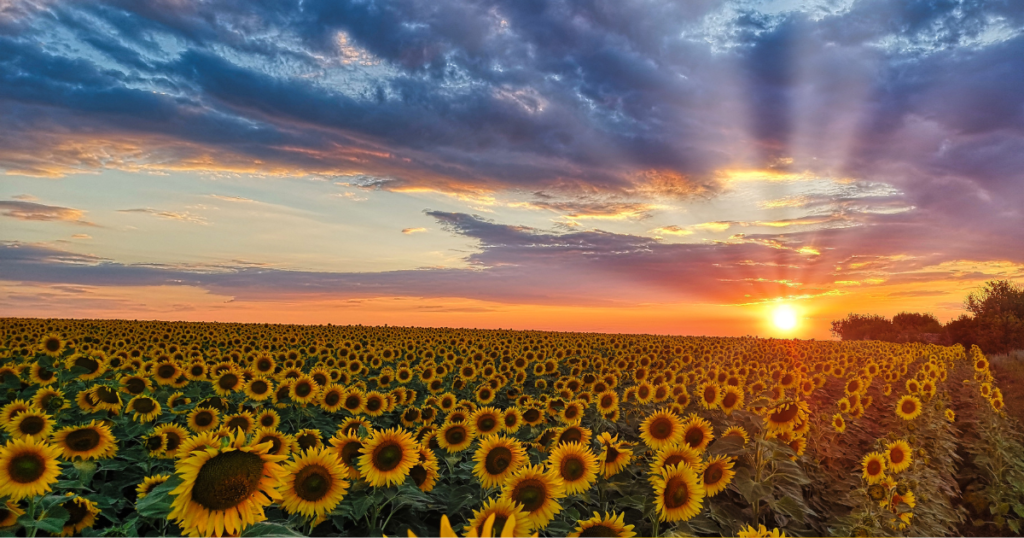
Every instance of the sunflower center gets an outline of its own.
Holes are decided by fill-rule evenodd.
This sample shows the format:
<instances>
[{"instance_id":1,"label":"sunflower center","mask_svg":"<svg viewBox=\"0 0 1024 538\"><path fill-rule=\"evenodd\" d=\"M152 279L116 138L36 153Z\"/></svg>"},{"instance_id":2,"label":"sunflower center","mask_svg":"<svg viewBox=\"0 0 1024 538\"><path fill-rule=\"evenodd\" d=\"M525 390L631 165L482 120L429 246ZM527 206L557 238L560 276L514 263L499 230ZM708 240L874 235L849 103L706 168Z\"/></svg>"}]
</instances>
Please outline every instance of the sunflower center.
<instances>
[{"instance_id":1,"label":"sunflower center","mask_svg":"<svg viewBox=\"0 0 1024 538\"><path fill-rule=\"evenodd\" d=\"M152 412L155 408L155 403L152 399L146 398L141 398L143 399L136 400L133 406L135 411L139 412L144 414Z\"/></svg>"},{"instance_id":2,"label":"sunflower center","mask_svg":"<svg viewBox=\"0 0 1024 538\"><path fill-rule=\"evenodd\" d=\"M22 484L35 482L45 473L45 461L39 454L31 453L22 453L11 458L8 467L8 473L12 480Z\"/></svg>"},{"instance_id":3,"label":"sunflower center","mask_svg":"<svg viewBox=\"0 0 1024 538\"><path fill-rule=\"evenodd\" d=\"M616 537L620 536L616 530L604 524L597 524L582 531L579 535L581 537Z\"/></svg>"},{"instance_id":4,"label":"sunflower center","mask_svg":"<svg viewBox=\"0 0 1024 538\"><path fill-rule=\"evenodd\" d=\"M157 375L162 378L171 378L176 373L176 369L173 365L169 364L162 364L157 370Z\"/></svg>"},{"instance_id":5,"label":"sunflower center","mask_svg":"<svg viewBox=\"0 0 1024 538\"><path fill-rule=\"evenodd\" d=\"M145 383L142 379L138 378L132 378L126 382L126 387L131 394L138 394L142 393L145 389Z\"/></svg>"},{"instance_id":6,"label":"sunflower center","mask_svg":"<svg viewBox=\"0 0 1024 538\"><path fill-rule=\"evenodd\" d=\"M30 415L23 419L20 423L18 427L22 434L27 435L35 435L42 431L46 427L46 422L44 418L34 415Z\"/></svg>"},{"instance_id":7,"label":"sunflower center","mask_svg":"<svg viewBox=\"0 0 1024 538\"><path fill-rule=\"evenodd\" d=\"M673 432L673 425L671 420L667 418L662 417L655 420L651 425L650 432L655 439L662 440L669 438Z\"/></svg>"},{"instance_id":8,"label":"sunflower center","mask_svg":"<svg viewBox=\"0 0 1024 538\"><path fill-rule=\"evenodd\" d=\"M382 401L378 398L372 398L367 401L366 405L366 409L371 412L376 411L382 407Z\"/></svg>"},{"instance_id":9,"label":"sunflower center","mask_svg":"<svg viewBox=\"0 0 1024 538\"><path fill-rule=\"evenodd\" d=\"M214 418L213 414L208 411L201 411L195 415L194 420L195 424L201 427L209 426L213 422Z\"/></svg>"},{"instance_id":10,"label":"sunflower center","mask_svg":"<svg viewBox=\"0 0 1024 538\"><path fill-rule=\"evenodd\" d=\"M478 421L477 425L479 430L484 433L490 432L492 430L497 426L497 421L491 416L487 416L482 418Z\"/></svg>"},{"instance_id":11,"label":"sunflower center","mask_svg":"<svg viewBox=\"0 0 1024 538\"><path fill-rule=\"evenodd\" d=\"M356 441L352 441L345 444L341 449L341 456L344 463L350 467L355 467L359 452L362 447L361 443Z\"/></svg>"},{"instance_id":12,"label":"sunflower center","mask_svg":"<svg viewBox=\"0 0 1024 538\"><path fill-rule=\"evenodd\" d=\"M230 373L226 373L219 378L217 383L220 388L224 390L230 390L234 388L238 382L238 377L234 374Z\"/></svg>"},{"instance_id":13,"label":"sunflower center","mask_svg":"<svg viewBox=\"0 0 1024 538\"><path fill-rule=\"evenodd\" d=\"M704 389L704 398L706 402L713 402L717 400L718 394L717 390L714 386L710 386Z\"/></svg>"},{"instance_id":14,"label":"sunflower center","mask_svg":"<svg viewBox=\"0 0 1024 538\"><path fill-rule=\"evenodd\" d=\"M601 400L601 406L604 408L611 408L614 403L614 398L609 395L610 396L604 396Z\"/></svg>"},{"instance_id":15,"label":"sunflower center","mask_svg":"<svg viewBox=\"0 0 1024 538\"><path fill-rule=\"evenodd\" d=\"M85 452L93 449L99 444L101 437L99 433L95 429L89 428L85 428L73 431L68 434L65 439L65 444L73 450L80 452Z\"/></svg>"},{"instance_id":16,"label":"sunflower center","mask_svg":"<svg viewBox=\"0 0 1024 538\"><path fill-rule=\"evenodd\" d=\"M485 459L485 468L489 474L496 475L505 471L511 463L512 457L512 451L506 447L498 446L489 451Z\"/></svg>"},{"instance_id":17,"label":"sunflower center","mask_svg":"<svg viewBox=\"0 0 1024 538\"><path fill-rule=\"evenodd\" d=\"M305 382L300 382L295 386L294 391L297 396L301 397L305 397L309 395L312 391L312 387L309 383Z\"/></svg>"},{"instance_id":18,"label":"sunflower center","mask_svg":"<svg viewBox=\"0 0 1024 538\"><path fill-rule=\"evenodd\" d=\"M686 433L684 438L686 443L692 447L696 447L700 445L703 441L705 436L703 430L699 428L694 427L689 429Z\"/></svg>"},{"instance_id":19,"label":"sunflower center","mask_svg":"<svg viewBox=\"0 0 1024 538\"><path fill-rule=\"evenodd\" d=\"M276 436L271 435L260 438L256 444L262 444L267 442L271 442L271 449L269 452L272 454L278 454L282 446L282 441Z\"/></svg>"},{"instance_id":20,"label":"sunflower center","mask_svg":"<svg viewBox=\"0 0 1024 538\"><path fill-rule=\"evenodd\" d=\"M86 368L90 374L95 372L99 369L100 363L97 361L89 357L80 357L75 360L75 366Z\"/></svg>"},{"instance_id":21,"label":"sunflower center","mask_svg":"<svg viewBox=\"0 0 1024 538\"><path fill-rule=\"evenodd\" d=\"M619 456L619 452L616 448L612 446L608 446L607 449L605 460L606 463L611 463L615 461Z\"/></svg>"},{"instance_id":22,"label":"sunflower center","mask_svg":"<svg viewBox=\"0 0 1024 538\"><path fill-rule=\"evenodd\" d=\"M326 395L324 399L324 403L329 406L333 406L337 405L340 401L341 397L337 392L331 392Z\"/></svg>"},{"instance_id":23,"label":"sunflower center","mask_svg":"<svg viewBox=\"0 0 1024 538\"><path fill-rule=\"evenodd\" d=\"M349 395L345 400L344 407L350 410L355 409L359 407L361 402L359 397L355 395Z\"/></svg>"},{"instance_id":24,"label":"sunflower center","mask_svg":"<svg viewBox=\"0 0 1024 538\"><path fill-rule=\"evenodd\" d=\"M669 466L678 464L685 461L682 455L674 455L667 457L663 464L663 467L667 467Z\"/></svg>"},{"instance_id":25,"label":"sunflower center","mask_svg":"<svg viewBox=\"0 0 1024 538\"><path fill-rule=\"evenodd\" d=\"M677 508L686 504L690 497L688 487L684 480L679 477L674 477L668 481L665 488L664 499L665 506L671 509Z\"/></svg>"},{"instance_id":26,"label":"sunflower center","mask_svg":"<svg viewBox=\"0 0 1024 538\"><path fill-rule=\"evenodd\" d=\"M374 466L381 471L389 471L397 467L401 462L403 458L403 451L401 446L397 443L389 442L381 446L376 449L373 456Z\"/></svg>"},{"instance_id":27,"label":"sunflower center","mask_svg":"<svg viewBox=\"0 0 1024 538\"><path fill-rule=\"evenodd\" d=\"M269 389L269 387L266 381L260 380L256 380L251 384L250 388L253 393L259 395L265 394Z\"/></svg>"},{"instance_id":28,"label":"sunflower center","mask_svg":"<svg viewBox=\"0 0 1024 538\"><path fill-rule=\"evenodd\" d=\"M902 411L906 414L911 414L915 412L917 407L915 402L912 400L908 400L903 403L901 407Z\"/></svg>"},{"instance_id":29,"label":"sunflower center","mask_svg":"<svg viewBox=\"0 0 1024 538\"><path fill-rule=\"evenodd\" d=\"M872 476L880 474L881 470L881 464L878 460L873 460L868 463L867 470L868 474Z\"/></svg>"},{"instance_id":30,"label":"sunflower center","mask_svg":"<svg viewBox=\"0 0 1024 538\"><path fill-rule=\"evenodd\" d=\"M583 476L586 469L582 461L576 458L568 458L562 463L561 470L561 474L564 480L571 481L579 480Z\"/></svg>"},{"instance_id":31,"label":"sunflower center","mask_svg":"<svg viewBox=\"0 0 1024 538\"><path fill-rule=\"evenodd\" d=\"M513 500L522 504L526 513L532 513L544 505L547 497L547 491L546 484L536 479L527 479L520 483L515 489L512 494Z\"/></svg>"},{"instance_id":32,"label":"sunflower center","mask_svg":"<svg viewBox=\"0 0 1024 538\"><path fill-rule=\"evenodd\" d=\"M217 455L206 462L199 470L192 489L192 499L208 510L225 510L235 507L250 497L258 489L263 473L263 460L258 454L235 450Z\"/></svg>"},{"instance_id":33,"label":"sunflower center","mask_svg":"<svg viewBox=\"0 0 1024 538\"><path fill-rule=\"evenodd\" d=\"M119 404L121 401L117 393L109 388L107 387L100 387L95 394L98 399L103 402L109 404Z\"/></svg>"},{"instance_id":34,"label":"sunflower center","mask_svg":"<svg viewBox=\"0 0 1024 538\"><path fill-rule=\"evenodd\" d=\"M59 339L53 338L49 338L51 339L47 339L44 345L46 350L52 353L57 352L60 348L61 343Z\"/></svg>"},{"instance_id":35,"label":"sunflower center","mask_svg":"<svg viewBox=\"0 0 1024 538\"><path fill-rule=\"evenodd\" d=\"M314 447L318 444L319 439L316 435L309 433L298 436L297 441L301 449L304 450Z\"/></svg>"},{"instance_id":36,"label":"sunflower center","mask_svg":"<svg viewBox=\"0 0 1024 538\"><path fill-rule=\"evenodd\" d=\"M517 421L517 417L513 414L509 414L504 417L504 422L506 427L512 427L516 425Z\"/></svg>"},{"instance_id":37,"label":"sunflower center","mask_svg":"<svg viewBox=\"0 0 1024 538\"><path fill-rule=\"evenodd\" d=\"M890 459L893 464L899 464L906 458L902 450L897 448L890 451Z\"/></svg>"},{"instance_id":38,"label":"sunflower center","mask_svg":"<svg viewBox=\"0 0 1024 538\"><path fill-rule=\"evenodd\" d=\"M583 436L581 431L576 428L569 428L561 434L558 440L558 444L576 442L582 443Z\"/></svg>"},{"instance_id":39,"label":"sunflower center","mask_svg":"<svg viewBox=\"0 0 1024 538\"><path fill-rule=\"evenodd\" d=\"M294 489L297 495L304 500L312 502L322 499L331 489L333 485L333 478L328 470L324 467L317 464L305 466L296 476L294 483Z\"/></svg>"},{"instance_id":40,"label":"sunflower center","mask_svg":"<svg viewBox=\"0 0 1024 538\"><path fill-rule=\"evenodd\" d=\"M63 507L69 512L70 516L68 520L64 524L65 527L75 525L83 521L89 514L88 506L83 502L78 499L74 499L71 503L64 503Z\"/></svg>"},{"instance_id":41,"label":"sunflower center","mask_svg":"<svg viewBox=\"0 0 1024 538\"><path fill-rule=\"evenodd\" d=\"M711 485L716 484L722 479L724 474L722 468L718 465L714 465L705 471L704 476L704 481L706 485Z\"/></svg>"},{"instance_id":42,"label":"sunflower center","mask_svg":"<svg viewBox=\"0 0 1024 538\"><path fill-rule=\"evenodd\" d=\"M274 415L266 414L261 417L260 422L262 426L267 427L271 427L275 424L275 419Z\"/></svg>"},{"instance_id":43,"label":"sunflower center","mask_svg":"<svg viewBox=\"0 0 1024 538\"><path fill-rule=\"evenodd\" d=\"M535 409L528 409L523 415L524 420L530 422L534 422L539 419L539 411Z\"/></svg>"},{"instance_id":44,"label":"sunflower center","mask_svg":"<svg viewBox=\"0 0 1024 538\"><path fill-rule=\"evenodd\" d=\"M161 449L164 445L166 438L162 435L154 435L146 440L145 442L147 450L152 451Z\"/></svg>"},{"instance_id":45,"label":"sunflower center","mask_svg":"<svg viewBox=\"0 0 1024 538\"><path fill-rule=\"evenodd\" d=\"M410 474L418 487L421 486L427 480L428 474L426 470L423 466L418 464L410 470Z\"/></svg>"},{"instance_id":46,"label":"sunflower center","mask_svg":"<svg viewBox=\"0 0 1024 538\"><path fill-rule=\"evenodd\" d=\"M799 409L798 405L788 404L787 406L771 414L770 417L771 421L778 423L787 423L795 419L798 413Z\"/></svg>"},{"instance_id":47,"label":"sunflower center","mask_svg":"<svg viewBox=\"0 0 1024 538\"><path fill-rule=\"evenodd\" d=\"M723 399L722 403L723 407L728 408L732 407L736 404L738 397L733 393L727 393Z\"/></svg>"},{"instance_id":48,"label":"sunflower center","mask_svg":"<svg viewBox=\"0 0 1024 538\"><path fill-rule=\"evenodd\" d=\"M445 439L449 444L454 445L459 445L464 441L466 436L466 432L461 428L455 427L457 428L452 428L445 432Z\"/></svg>"},{"instance_id":49,"label":"sunflower center","mask_svg":"<svg viewBox=\"0 0 1024 538\"><path fill-rule=\"evenodd\" d=\"M181 438L178 433L172 430L167 431L163 432L167 440L167 450L170 452L176 451L176 449L180 446L181 442Z\"/></svg>"}]
</instances>

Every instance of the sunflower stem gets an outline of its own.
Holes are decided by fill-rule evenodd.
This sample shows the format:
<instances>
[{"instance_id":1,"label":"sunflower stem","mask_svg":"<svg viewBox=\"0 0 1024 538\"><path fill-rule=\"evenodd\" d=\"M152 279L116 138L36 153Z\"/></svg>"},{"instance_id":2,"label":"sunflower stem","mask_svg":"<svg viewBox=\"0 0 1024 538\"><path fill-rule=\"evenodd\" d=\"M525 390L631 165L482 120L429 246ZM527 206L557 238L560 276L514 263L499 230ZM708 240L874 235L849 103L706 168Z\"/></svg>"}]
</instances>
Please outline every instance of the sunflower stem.
<instances>
[{"instance_id":1,"label":"sunflower stem","mask_svg":"<svg viewBox=\"0 0 1024 538\"><path fill-rule=\"evenodd\" d=\"M30 519L34 522L36 522L36 506L37 500L40 496L33 496L30 502L28 509L28 514ZM34 523L31 528L27 533L27 537L34 538L37 534L37 527Z\"/></svg>"}]
</instances>

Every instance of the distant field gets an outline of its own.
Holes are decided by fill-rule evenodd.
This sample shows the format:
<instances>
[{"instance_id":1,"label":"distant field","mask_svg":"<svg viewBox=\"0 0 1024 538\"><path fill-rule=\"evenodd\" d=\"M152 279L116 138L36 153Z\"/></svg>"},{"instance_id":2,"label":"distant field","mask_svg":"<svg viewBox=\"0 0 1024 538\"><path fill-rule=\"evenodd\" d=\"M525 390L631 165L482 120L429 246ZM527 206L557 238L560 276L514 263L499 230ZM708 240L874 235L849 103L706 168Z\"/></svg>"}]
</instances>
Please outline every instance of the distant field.
<instances>
[{"instance_id":1,"label":"distant field","mask_svg":"<svg viewBox=\"0 0 1024 538\"><path fill-rule=\"evenodd\" d=\"M644 536L664 535L929 536L1019 533L1024 513L1024 450L1018 419L1024 411L1024 353L986 359L979 350L923 344L403 328L5 319L0 321L0 423L3 427L0 471L0 533L104 536L209 535L435 536L453 531L459 535Z\"/></svg>"}]
</instances>

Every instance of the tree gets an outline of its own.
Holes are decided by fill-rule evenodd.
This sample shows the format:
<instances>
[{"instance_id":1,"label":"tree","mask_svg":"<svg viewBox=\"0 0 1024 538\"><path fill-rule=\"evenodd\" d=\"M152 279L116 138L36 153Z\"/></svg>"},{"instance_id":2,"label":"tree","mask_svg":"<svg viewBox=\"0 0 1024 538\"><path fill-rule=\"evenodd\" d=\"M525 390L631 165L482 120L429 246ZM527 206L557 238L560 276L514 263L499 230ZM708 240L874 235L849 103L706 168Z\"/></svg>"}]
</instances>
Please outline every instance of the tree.
<instances>
[{"instance_id":1,"label":"tree","mask_svg":"<svg viewBox=\"0 0 1024 538\"><path fill-rule=\"evenodd\" d=\"M892 341L896 338L892 322L880 315L863 315L851 313L844 319L832 322L832 334L844 340L864 340L868 339Z\"/></svg>"},{"instance_id":2,"label":"tree","mask_svg":"<svg viewBox=\"0 0 1024 538\"><path fill-rule=\"evenodd\" d=\"M950 339L967 347L975 343L986 353L1003 353L1018 349L1024 349L1024 288L1008 280L994 280L986 283L981 290L970 293L965 302L965 307L969 313L963 315L947 324L945 330Z\"/></svg>"}]
</instances>

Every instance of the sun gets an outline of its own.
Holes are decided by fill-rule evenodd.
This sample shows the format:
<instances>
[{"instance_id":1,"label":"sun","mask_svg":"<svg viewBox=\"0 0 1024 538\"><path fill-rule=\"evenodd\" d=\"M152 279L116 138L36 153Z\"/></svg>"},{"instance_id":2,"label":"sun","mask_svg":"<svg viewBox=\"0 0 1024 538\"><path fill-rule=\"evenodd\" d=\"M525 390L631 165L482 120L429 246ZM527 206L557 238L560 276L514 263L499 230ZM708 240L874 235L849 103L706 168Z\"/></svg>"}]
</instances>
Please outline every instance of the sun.
<instances>
[{"instance_id":1,"label":"sun","mask_svg":"<svg viewBox=\"0 0 1024 538\"><path fill-rule=\"evenodd\" d=\"M791 305L781 305L772 310L772 321L777 328L787 331L795 329L798 324L798 313Z\"/></svg>"}]
</instances>

